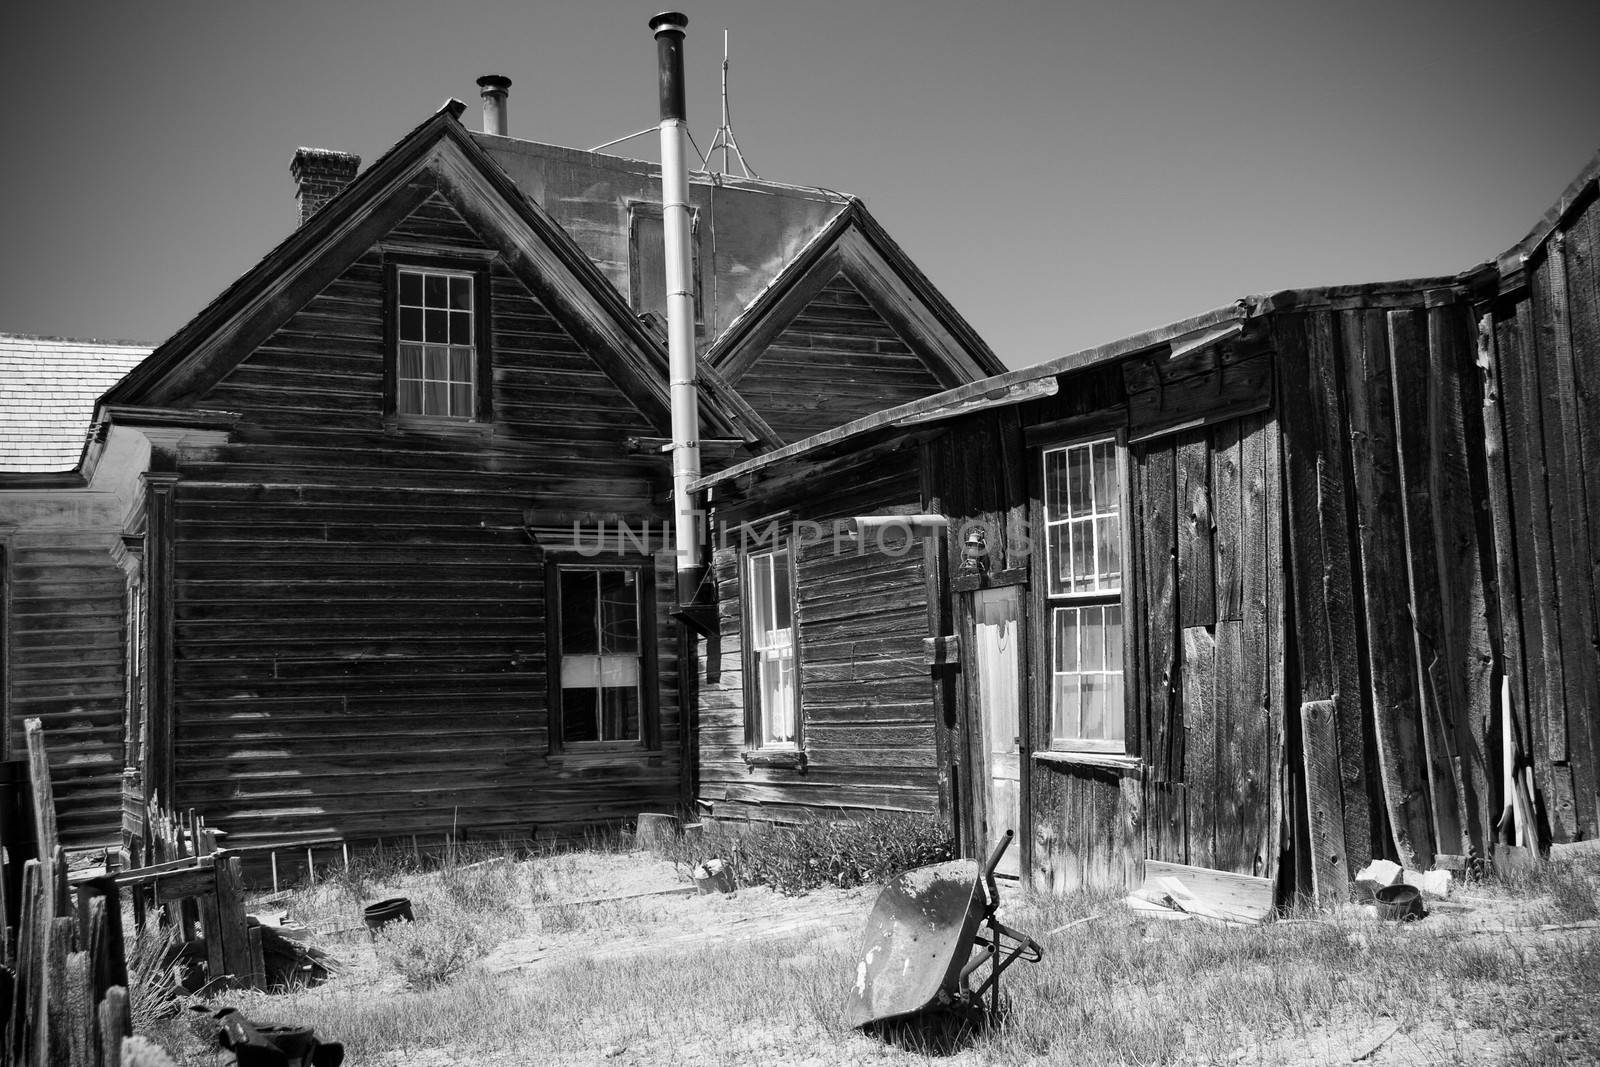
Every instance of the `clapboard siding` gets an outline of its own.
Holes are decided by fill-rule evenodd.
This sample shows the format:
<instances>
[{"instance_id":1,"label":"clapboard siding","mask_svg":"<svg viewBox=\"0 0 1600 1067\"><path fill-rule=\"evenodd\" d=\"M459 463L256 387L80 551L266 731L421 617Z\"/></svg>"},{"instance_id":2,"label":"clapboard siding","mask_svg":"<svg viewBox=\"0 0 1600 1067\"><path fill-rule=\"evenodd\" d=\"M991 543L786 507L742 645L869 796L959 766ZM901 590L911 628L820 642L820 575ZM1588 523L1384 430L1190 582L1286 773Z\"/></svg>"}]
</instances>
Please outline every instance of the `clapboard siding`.
<instances>
[{"instance_id":1,"label":"clapboard siding","mask_svg":"<svg viewBox=\"0 0 1600 1067\"><path fill-rule=\"evenodd\" d=\"M125 578L110 554L116 534L57 530L26 530L7 539L4 546L9 569L9 596L3 612L10 756L21 757L24 720L41 719L51 756L53 784L63 842L72 848L114 843L120 823L120 794L124 756L122 733L125 693Z\"/></svg>"},{"instance_id":2,"label":"clapboard siding","mask_svg":"<svg viewBox=\"0 0 1600 1067\"><path fill-rule=\"evenodd\" d=\"M833 541L834 520L916 505L919 495L916 449L903 449L888 457L845 466L830 481L830 491L786 512L786 523L815 523L826 532L798 552L796 598L804 770L747 765L740 554L731 548L716 552L713 575L717 587L721 642L721 677L701 686L699 697L699 795L718 817L794 820L824 813L874 809L932 812L938 803L938 773L929 672L923 661L923 638L927 632L927 585L924 551L919 543L899 555L901 537L893 536L886 554L876 542ZM780 492L730 510L722 520L733 544L741 515L766 515L789 499ZM756 530L765 530L765 518L751 521Z\"/></svg>"},{"instance_id":3,"label":"clapboard siding","mask_svg":"<svg viewBox=\"0 0 1600 1067\"><path fill-rule=\"evenodd\" d=\"M877 411L939 391L943 386L924 362L848 279L841 273L812 299L735 383L739 392L785 441L795 441Z\"/></svg>"},{"instance_id":4,"label":"clapboard siding","mask_svg":"<svg viewBox=\"0 0 1600 1067\"><path fill-rule=\"evenodd\" d=\"M656 571L659 749L650 752L550 755L544 553L523 529L525 509L615 510L665 518L666 463L625 453L624 438L657 432L533 293L497 263L491 273L492 427L452 433L384 427L383 259L376 247L350 267L216 384L200 405L243 414L229 443L183 452L173 511L172 762L176 803L201 809L238 844L509 828L523 832L627 817L644 808L675 807L679 794L678 630L669 616L672 578L666 563ZM395 239L444 251L481 249L482 241L437 194L392 231Z\"/></svg>"}]
</instances>

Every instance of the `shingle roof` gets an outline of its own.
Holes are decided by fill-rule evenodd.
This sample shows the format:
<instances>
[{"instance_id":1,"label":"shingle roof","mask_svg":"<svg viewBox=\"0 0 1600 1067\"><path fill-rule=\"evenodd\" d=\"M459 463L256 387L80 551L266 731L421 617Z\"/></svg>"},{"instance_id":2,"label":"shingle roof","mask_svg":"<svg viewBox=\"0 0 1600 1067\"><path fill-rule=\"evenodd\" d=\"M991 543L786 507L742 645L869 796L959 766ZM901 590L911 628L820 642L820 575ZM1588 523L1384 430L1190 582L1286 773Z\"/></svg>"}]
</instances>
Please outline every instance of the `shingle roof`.
<instances>
[{"instance_id":1,"label":"shingle roof","mask_svg":"<svg viewBox=\"0 0 1600 1067\"><path fill-rule=\"evenodd\" d=\"M152 351L151 346L122 342L108 342L0 334L0 472L51 473L72 470L79 460L98 397Z\"/></svg>"}]
</instances>

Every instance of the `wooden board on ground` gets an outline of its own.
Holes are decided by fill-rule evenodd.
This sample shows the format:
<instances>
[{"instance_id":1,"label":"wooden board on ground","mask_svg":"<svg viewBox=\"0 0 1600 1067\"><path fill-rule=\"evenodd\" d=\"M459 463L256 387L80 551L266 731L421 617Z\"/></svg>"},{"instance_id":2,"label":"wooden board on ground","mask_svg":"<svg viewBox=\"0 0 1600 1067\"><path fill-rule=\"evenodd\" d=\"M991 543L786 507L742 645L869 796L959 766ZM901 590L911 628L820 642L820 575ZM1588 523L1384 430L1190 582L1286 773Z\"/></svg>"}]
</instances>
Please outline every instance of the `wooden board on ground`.
<instances>
[{"instance_id":1,"label":"wooden board on ground","mask_svg":"<svg viewBox=\"0 0 1600 1067\"><path fill-rule=\"evenodd\" d=\"M1145 888L1160 891L1163 879L1177 879L1193 897L1208 908L1243 921L1260 922L1273 912L1273 884L1270 880L1191 866L1146 859L1145 868Z\"/></svg>"}]
</instances>

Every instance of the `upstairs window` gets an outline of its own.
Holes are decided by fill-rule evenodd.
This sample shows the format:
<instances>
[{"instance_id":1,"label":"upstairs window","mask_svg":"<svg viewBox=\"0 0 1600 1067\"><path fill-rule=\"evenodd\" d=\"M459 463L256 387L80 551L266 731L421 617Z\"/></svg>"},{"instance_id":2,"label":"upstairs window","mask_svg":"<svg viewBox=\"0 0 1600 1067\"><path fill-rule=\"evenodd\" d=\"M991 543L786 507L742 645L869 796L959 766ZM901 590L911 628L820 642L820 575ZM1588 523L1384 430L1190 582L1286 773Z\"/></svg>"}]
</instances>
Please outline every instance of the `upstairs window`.
<instances>
[{"instance_id":1,"label":"upstairs window","mask_svg":"<svg viewBox=\"0 0 1600 1067\"><path fill-rule=\"evenodd\" d=\"M396 397L396 410L399 414L464 419L476 417L477 369L475 278L472 274L408 268L398 269Z\"/></svg>"},{"instance_id":2,"label":"upstairs window","mask_svg":"<svg viewBox=\"0 0 1600 1067\"><path fill-rule=\"evenodd\" d=\"M652 570L644 566L592 566L561 564L554 566L554 602L549 617L557 647L553 658L555 715L552 730L558 748L590 744L649 745L655 694L653 630L654 602L651 585Z\"/></svg>"},{"instance_id":3,"label":"upstairs window","mask_svg":"<svg viewBox=\"0 0 1600 1067\"><path fill-rule=\"evenodd\" d=\"M744 593L747 604L747 702L752 718L750 733L757 748L796 749L800 744L797 684L797 645L793 606L793 556L788 547L747 555L744 572Z\"/></svg>"},{"instance_id":4,"label":"upstairs window","mask_svg":"<svg viewBox=\"0 0 1600 1067\"><path fill-rule=\"evenodd\" d=\"M1046 585L1051 644L1050 735L1052 749L1121 752L1125 747L1123 586L1123 477L1121 451L1115 438L1110 437L1044 450L1043 461Z\"/></svg>"}]
</instances>

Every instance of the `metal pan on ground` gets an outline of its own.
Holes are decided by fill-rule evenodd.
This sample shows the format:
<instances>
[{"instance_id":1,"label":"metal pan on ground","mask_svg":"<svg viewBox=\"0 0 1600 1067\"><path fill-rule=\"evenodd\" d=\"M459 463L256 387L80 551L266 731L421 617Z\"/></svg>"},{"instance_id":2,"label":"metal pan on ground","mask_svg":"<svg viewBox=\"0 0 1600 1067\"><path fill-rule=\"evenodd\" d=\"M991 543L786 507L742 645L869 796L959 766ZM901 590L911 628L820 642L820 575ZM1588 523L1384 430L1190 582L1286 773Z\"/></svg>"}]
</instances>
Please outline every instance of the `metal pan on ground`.
<instances>
[{"instance_id":1,"label":"metal pan on ground","mask_svg":"<svg viewBox=\"0 0 1600 1067\"><path fill-rule=\"evenodd\" d=\"M1013 836L1009 831L983 868L974 860L958 860L915 869L899 876L884 887L867 922L846 1007L847 1021L853 1028L932 1012L952 1012L975 1022L1000 1008L1000 975L1017 959L1038 963L1043 951L1035 941L997 921L998 893L994 873Z\"/></svg>"}]
</instances>

